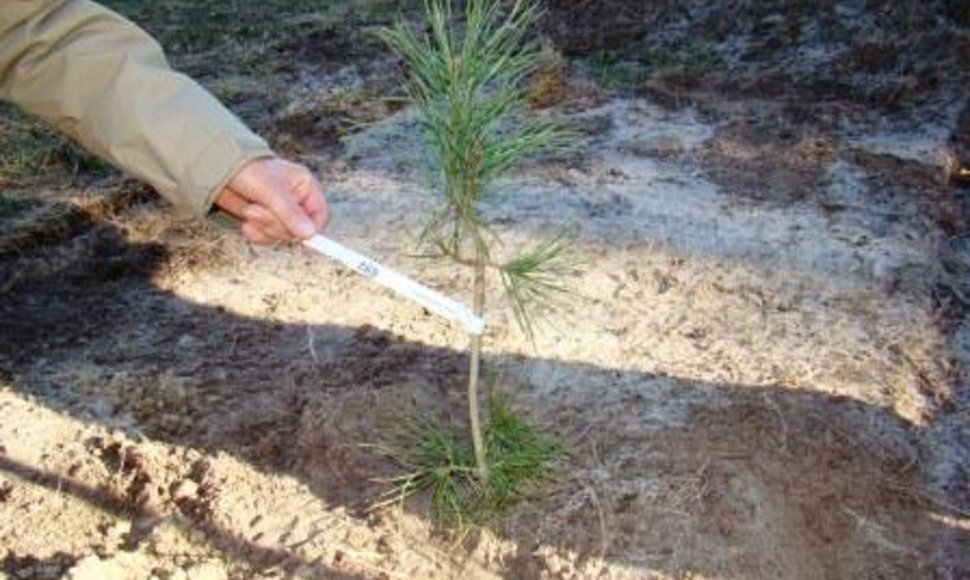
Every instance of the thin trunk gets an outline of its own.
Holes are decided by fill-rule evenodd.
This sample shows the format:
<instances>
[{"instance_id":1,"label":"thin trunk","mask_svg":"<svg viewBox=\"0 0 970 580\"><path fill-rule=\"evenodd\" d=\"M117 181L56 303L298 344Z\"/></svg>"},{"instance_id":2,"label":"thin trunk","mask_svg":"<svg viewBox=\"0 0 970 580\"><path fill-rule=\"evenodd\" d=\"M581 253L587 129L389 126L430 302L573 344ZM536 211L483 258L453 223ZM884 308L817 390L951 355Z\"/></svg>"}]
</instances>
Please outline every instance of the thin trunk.
<instances>
[{"instance_id":1,"label":"thin trunk","mask_svg":"<svg viewBox=\"0 0 970 580\"><path fill-rule=\"evenodd\" d=\"M470 362L468 388L468 398L470 425L475 455L477 472L479 478L483 480L487 479L488 473L481 422L479 402L479 384L482 342L482 335L473 335L470 342ZM476 315L481 317L484 313L485 293L485 269L486 257L484 249L479 242L476 246L473 293L473 310Z\"/></svg>"}]
</instances>

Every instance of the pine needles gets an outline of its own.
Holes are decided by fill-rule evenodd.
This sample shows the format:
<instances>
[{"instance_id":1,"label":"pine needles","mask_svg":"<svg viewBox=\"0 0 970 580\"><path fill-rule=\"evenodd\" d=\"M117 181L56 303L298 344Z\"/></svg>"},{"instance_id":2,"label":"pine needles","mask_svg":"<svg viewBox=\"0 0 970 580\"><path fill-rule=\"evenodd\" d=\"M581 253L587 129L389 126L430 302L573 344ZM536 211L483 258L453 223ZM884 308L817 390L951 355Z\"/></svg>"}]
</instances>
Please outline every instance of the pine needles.
<instances>
[{"instance_id":1,"label":"pine needles","mask_svg":"<svg viewBox=\"0 0 970 580\"><path fill-rule=\"evenodd\" d=\"M532 249L528 250L499 267L504 288L510 300L514 314L518 323L530 340L534 341L535 317L544 313L556 305L561 297L570 292L563 282L565 277L576 273L577 267L571 253L573 234L568 230L564 230L556 236L539 244Z\"/></svg>"},{"instance_id":2,"label":"pine needles","mask_svg":"<svg viewBox=\"0 0 970 580\"><path fill-rule=\"evenodd\" d=\"M472 254L479 252L487 263L490 253L479 205L491 191L496 179L532 155L540 153L561 153L575 149L576 138L553 118L527 114L528 90L525 81L542 63L538 44L525 40L527 30L540 14L536 4L519 0L504 12L505 3L497 0L468 0L463 26L456 26L451 2L446 0L426 0L428 21L425 35L416 33L405 22L384 31L382 37L403 60L408 70L407 91L419 109L430 147L443 200L442 206L429 222L422 238L443 255L467 264L478 260Z\"/></svg>"},{"instance_id":3,"label":"pine needles","mask_svg":"<svg viewBox=\"0 0 970 580\"><path fill-rule=\"evenodd\" d=\"M391 486L374 509L399 503L415 493L429 490L432 513L436 519L463 532L473 525L486 524L519 501L535 494L544 480L551 479L555 462L564 455L563 447L554 439L543 434L514 411L503 396L493 396L486 401L490 420L484 432L488 465L488 478L484 481L478 477L474 454L459 428L430 416L412 416L399 425L391 443L378 446L378 451L402 468L402 474L383 481Z\"/></svg>"},{"instance_id":4,"label":"pine needles","mask_svg":"<svg viewBox=\"0 0 970 580\"><path fill-rule=\"evenodd\" d=\"M493 190L497 179L531 155L574 151L577 139L549 114L530 113L527 81L544 62L539 45L526 39L540 12L534 0L466 0L461 18L454 11L454 0L425 0L426 26L418 31L404 21L382 32L382 38L403 61L408 72L405 88L419 111L433 161L434 184L442 202L423 230L422 241L439 257L472 270L472 309L478 317L484 314L487 275L499 275L518 324L533 342L535 314L549 309L566 290L563 278L576 270L571 261L572 236L562 233L516 256L501 260L494 259L494 246L500 241L484 219L481 204ZM411 421L405 439L413 441L414 449L399 446L390 454L406 473L393 481L392 498L403 498L421 489L431 489L433 511L441 518L462 526L483 514L496 513L523 495L530 482L542 475L556 447L508 410L508 406L489 400L485 422L478 406L483 337L472 336L469 344L468 413L472 444L469 450L453 430L432 420Z\"/></svg>"}]
</instances>

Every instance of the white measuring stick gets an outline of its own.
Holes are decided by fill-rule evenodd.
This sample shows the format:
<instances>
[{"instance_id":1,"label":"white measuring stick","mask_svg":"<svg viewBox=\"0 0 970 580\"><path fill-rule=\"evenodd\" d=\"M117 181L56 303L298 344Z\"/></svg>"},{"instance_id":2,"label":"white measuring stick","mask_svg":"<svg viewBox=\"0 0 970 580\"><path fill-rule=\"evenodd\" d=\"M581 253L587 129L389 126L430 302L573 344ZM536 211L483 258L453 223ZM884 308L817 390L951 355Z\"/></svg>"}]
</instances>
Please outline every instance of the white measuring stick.
<instances>
[{"instance_id":1,"label":"white measuring stick","mask_svg":"<svg viewBox=\"0 0 970 580\"><path fill-rule=\"evenodd\" d=\"M365 277L379 283L425 307L432 312L461 324L468 334L479 335L484 332L485 326L483 319L473 314L468 308L436 291L390 269L328 238L318 234L304 241L304 245L354 270Z\"/></svg>"}]
</instances>

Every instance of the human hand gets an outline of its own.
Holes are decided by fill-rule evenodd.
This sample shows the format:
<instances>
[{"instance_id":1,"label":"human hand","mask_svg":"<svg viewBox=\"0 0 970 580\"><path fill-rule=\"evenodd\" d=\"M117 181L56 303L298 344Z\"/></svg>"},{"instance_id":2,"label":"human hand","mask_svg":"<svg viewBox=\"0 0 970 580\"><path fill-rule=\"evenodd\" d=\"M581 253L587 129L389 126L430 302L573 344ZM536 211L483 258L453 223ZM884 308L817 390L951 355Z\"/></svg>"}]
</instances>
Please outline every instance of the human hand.
<instances>
[{"instance_id":1,"label":"human hand","mask_svg":"<svg viewBox=\"0 0 970 580\"><path fill-rule=\"evenodd\" d=\"M215 204L242 221L241 231L247 239L256 244L268 244L278 241L308 238L326 227L330 216L322 187L306 167L274 157L255 160L247 164L233 176L217 197Z\"/></svg>"}]
</instances>

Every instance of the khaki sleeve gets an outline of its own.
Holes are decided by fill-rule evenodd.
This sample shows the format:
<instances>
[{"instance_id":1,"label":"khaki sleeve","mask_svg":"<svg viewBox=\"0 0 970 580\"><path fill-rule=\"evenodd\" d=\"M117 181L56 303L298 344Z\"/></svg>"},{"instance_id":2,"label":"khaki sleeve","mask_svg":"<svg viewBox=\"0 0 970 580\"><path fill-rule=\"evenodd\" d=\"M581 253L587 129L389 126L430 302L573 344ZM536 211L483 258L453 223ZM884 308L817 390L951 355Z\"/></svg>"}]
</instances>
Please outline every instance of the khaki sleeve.
<instances>
[{"instance_id":1,"label":"khaki sleeve","mask_svg":"<svg viewBox=\"0 0 970 580\"><path fill-rule=\"evenodd\" d=\"M273 154L269 146L194 81L170 68L160 46L136 25L96 3L85 0L0 0L0 99L10 101L45 120L109 162L147 182L180 209L204 216L227 181L248 161Z\"/></svg>"}]
</instances>

